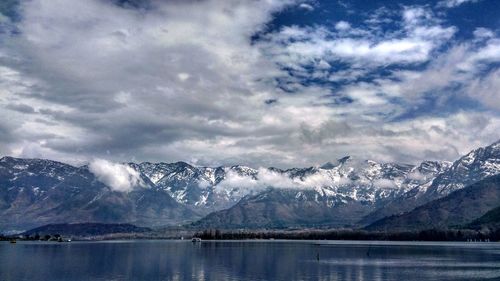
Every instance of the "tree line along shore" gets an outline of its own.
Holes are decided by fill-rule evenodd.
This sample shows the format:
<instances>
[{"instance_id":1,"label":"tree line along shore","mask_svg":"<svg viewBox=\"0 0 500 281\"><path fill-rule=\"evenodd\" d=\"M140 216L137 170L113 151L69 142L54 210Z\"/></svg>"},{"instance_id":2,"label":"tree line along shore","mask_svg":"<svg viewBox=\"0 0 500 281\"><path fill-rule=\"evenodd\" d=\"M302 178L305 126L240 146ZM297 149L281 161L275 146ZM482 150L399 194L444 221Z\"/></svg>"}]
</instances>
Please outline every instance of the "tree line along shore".
<instances>
[{"instance_id":1,"label":"tree line along shore","mask_svg":"<svg viewBox=\"0 0 500 281\"><path fill-rule=\"evenodd\" d=\"M279 239L302 240L358 240L403 241L456 241L471 242L500 241L500 229L493 231L481 231L466 229L459 229L447 230L434 229L415 231L391 232L366 231L360 230L341 229L319 230L312 229L304 230L226 230L212 229L204 229L206 230L196 232L193 236L206 240L232 240L255 239Z\"/></svg>"},{"instance_id":2,"label":"tree line along shore","mask_svg":"<svg viewBox=\"0 0 500 281\"><path fill-rule=\"evenodd\" d=\"M350 229L237 229L167 229L169 228L140 232L131 231L125 232L104 232L96 233L84 231L85 232L43 232L27 233L8 235L0 235L0 241L22 240L31 241L54 241L71 239L74 240L107 240L130 239L190 239L194 237L200 238L204 240L236 240L259 239L316 240L364 240L371 241L375 240L386 241L458 241L469 242L500 241L500 229L484 229L480 230L466 229L432 229L416 231L373 231Z\"/></svg>"}]
</instances>

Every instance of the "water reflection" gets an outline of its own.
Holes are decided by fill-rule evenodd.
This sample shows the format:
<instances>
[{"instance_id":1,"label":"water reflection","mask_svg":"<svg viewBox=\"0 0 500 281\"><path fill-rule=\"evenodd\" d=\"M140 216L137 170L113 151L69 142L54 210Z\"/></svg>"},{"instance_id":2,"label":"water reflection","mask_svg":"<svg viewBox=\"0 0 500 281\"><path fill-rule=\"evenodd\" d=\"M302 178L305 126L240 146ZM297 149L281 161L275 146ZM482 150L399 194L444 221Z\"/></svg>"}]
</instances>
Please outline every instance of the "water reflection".
<instances>
[{"instance_id":1,"label":"water reflection","mask_svg":"<svg viewBox=\"0 0 500 281\"><path fill-rule=\"evenodd\" d=\"M244 242L240 241L191 243L183 241L115 241L110 242L34 243L23 242L13 245L6 243L0 243L0 280L211 280L407 280L479 280L500 278L500 244L495 243L483 244L461 244L405 243L383 244L347 242L330 243L269 241L265 242Z\"/></svg>"}]
</instances>

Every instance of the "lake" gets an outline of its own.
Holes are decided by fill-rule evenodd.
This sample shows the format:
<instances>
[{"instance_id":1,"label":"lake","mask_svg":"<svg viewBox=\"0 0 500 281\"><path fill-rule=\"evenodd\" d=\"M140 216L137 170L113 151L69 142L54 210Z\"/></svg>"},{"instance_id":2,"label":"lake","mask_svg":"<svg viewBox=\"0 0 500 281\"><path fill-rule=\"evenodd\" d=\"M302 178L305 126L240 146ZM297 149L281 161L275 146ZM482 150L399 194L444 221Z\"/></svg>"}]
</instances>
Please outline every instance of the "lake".
<instances>
[{"instance_id":1,"label":"lake","mask_svg":"<svg viewBox=\"0 0 500 281\"><path fill-rule=\"evenodd\" d=\"M194 244L189 241L147 240L149 241L118 241L61 243L51 242L19 242L15 245L0 241L0 280L56 281L61 280L77 281L82 280L234 280L402 280L500 280L500 243L365 242L353 241L208 241Z\"/></svg>"}]
</instances>

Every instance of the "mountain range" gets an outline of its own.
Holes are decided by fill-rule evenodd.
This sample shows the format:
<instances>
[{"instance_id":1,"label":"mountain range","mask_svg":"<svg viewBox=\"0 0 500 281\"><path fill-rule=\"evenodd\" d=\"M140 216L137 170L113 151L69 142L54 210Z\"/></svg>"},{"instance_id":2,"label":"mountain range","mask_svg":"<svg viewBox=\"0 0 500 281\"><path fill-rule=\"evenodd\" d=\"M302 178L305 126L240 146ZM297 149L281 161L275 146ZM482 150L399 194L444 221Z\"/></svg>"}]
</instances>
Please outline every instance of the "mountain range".
<instances>
[{"instance_id":1,"label":"mountain range","mask_svg":"<svg viewBox=\"0 0 500 281\"><path fill-rule=\"evenodd\" d=\"M444 161L425 161L417 165L378 162L347 157L320 166L288 169L268 168L256 169L240 165L215 167L201 167L182 162L172 163L133 163L113 164L137 179L130 182L130 188L126 190L115 188L116 183L122 183L123 174L115 175L115 170L90 164L78 167L50 160L4 157L0 159L0 231L21 230L56 223L131 223L141 226L153 227L184 224L193 227L227 228L326 227L366 227L376 229L396 229L401 225L412 228L410 224L403 223L407 218L423 216L413 212L430 204L438 208L459 203L452 201L441 201L459 192L466 192L465 199L482 189L475 184L500 173L500 141L486 147L476 149L452 163ZM469 223L483 215L496 204L493 200L471 216L447 224L437 223L421 224L428 226L449 226L455 223Z\"/></svg>"}]
</instances>

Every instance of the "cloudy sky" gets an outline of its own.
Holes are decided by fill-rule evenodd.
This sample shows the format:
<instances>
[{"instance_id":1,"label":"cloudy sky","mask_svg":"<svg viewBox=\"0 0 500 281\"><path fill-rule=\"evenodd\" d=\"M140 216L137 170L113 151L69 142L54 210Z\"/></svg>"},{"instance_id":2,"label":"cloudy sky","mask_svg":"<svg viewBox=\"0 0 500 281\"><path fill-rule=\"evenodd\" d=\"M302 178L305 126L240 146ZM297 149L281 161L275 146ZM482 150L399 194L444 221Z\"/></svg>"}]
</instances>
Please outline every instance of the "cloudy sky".
<instances>
[{"instance_id":1,"label":"cloudy sky","mask_svg":"<svg viewBox=\"0 0 500 281\"><path fill-rule=\"evenodd\" d=\"M256 167L267 166L287 167L316 165L348 155L366 159L415 163L424 159L452 160L476 147L486 145L500 138L500 7L497 0L387 1L204 0L193 1L169 0L2 0L0 6L0 154L24 157L39 157L78 163L100 158L116 161L185 161L200 165L244 164Z\"/></svg>"}]
</instances>

